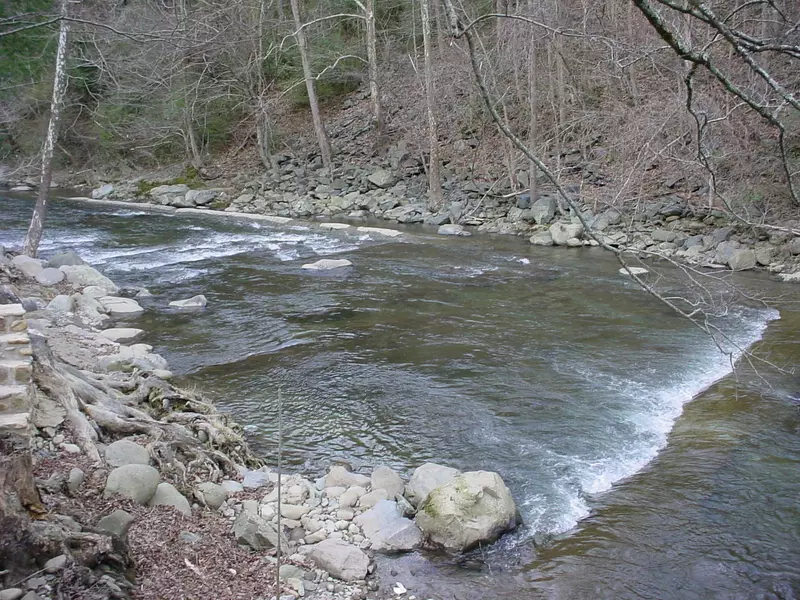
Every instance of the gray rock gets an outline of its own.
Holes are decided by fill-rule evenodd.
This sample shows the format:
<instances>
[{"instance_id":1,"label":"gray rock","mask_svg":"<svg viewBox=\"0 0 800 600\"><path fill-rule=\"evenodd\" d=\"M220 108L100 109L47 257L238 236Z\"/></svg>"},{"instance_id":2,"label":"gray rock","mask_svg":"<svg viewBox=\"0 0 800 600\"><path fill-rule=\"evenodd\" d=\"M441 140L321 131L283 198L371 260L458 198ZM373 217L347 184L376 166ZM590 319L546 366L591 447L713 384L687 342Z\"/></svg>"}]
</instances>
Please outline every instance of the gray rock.
<instances>
[{"instance_id":1,"label":"gray rock","mask_svg":"<svg viewBox=\"0 0 800 600\"><path fill-rule=\"evenodd\" d=\"M246 490L256 490L269 484L269 473L256 470L252 471L248 470L243 475L242 487Z\"/></svg>"},{"instance_id":2,"label":"gray rock","mask_svg":"<svg viewBox=\"0 0 800 600\"><path fill-rule=\"evenodd\" d=\"M24 591L19 588L8 588L0 591L0 600L18 600L23 597Z\"/></svg>"},{"instance_id":3,"label":"gray rock","mask_svg":"<svg viewBox=\"0 0 800 600\"><path fill-rule=\"evenodd\" d=\"M677 232L664 229L657 229L652 232L651 236L654 241L661 242L673 242L677 236Z\"/></svg>"},{"instance_id":4,"label":"gray rock","mask_svg":"<svg viewBox=\"0 0 800 600\"><path fill-rule=\"evenodd\" d=\"M105 289L107 294L113 294L118 293L119 289L114 282L92 267L84 264L85 265L64 265L59 267L65 274L68 281L81 287L90 286L97 286Z\"/></svg>"},{"instance_id":5,"label":"gray rock","mask_svg":"<svg viewBox=\"0 0 800 600\"><path fill-rule=\"evenodd\" d=\"M346 259L322 259L312 263L303 264L301 268L306 270L321 271L325 271L352 266L352 262Z\"/></svg>"},{"instance_id":6,"label":"gray rock","mask_svg":"<svg viewBox=\"0 0 800 600\"><path fill-rule=\"evenodd\" d=\"M67 557L64 553L48 560L45 564L43 568L46 573L53 574L58 572L62 570L66 565L67 561Z\"/></svg>"},{"instance_id":7,"label":"gray rock","mask_svg":"<svg viewBox=\"0 0 800 600\"><path fill-rule=\"evenodd\" d=\"M145 334L144 330L135 328L111 328L100 332L98 335L108 340L122 344L128 344L138 341Z\"/></svg>"},{"instance_id":8,"label":"gray rock","mask_svg":"<svg viewBox=\"0 0 800 600\"><path fill-rule=\"evenodd\" d=\"M16 268L22 272L28 277L33 278L43 270L43 261L23 255L17 255L12 259L12 263Z\"/></svg>"},{"instance_id":9,"label":"gray rock","mask_svg":"<svg viewBox=\"0 0 800 600\"><path fill-rule=\"evenodd\" d=\"M523 210L530 209L532 204L531 202L531 198L530 194L526 193L524 194L520 194L517 198L515 205L517 209Z\"/></svg>"},{"instance_id":10,"label":"gray rock","mask_svg":"<svg viewBox=\"0 0 800 600\"><path fill-rule=\"evenodd\" d=\"M134 299L112 296L104 296L98 299L100 303L110 317L135 317L140 315L145 311Z\"/></svg>"},{"instance_id":11,"label":"gray rock","mask_svg":"<svg viewBox=\"0 0 800 600\"><path fill-rule=\"evenodd\" d=\"M188 190L185 195L185 199L187 203L196 206L204 206L209 204L215 200L218 194L213 190Z\"/></svg>"},{"instance_id":12,"label":"gray rock","mask_svg":"<svg viewBox=\"0 0 800 600\"><path fill-rule=\"evenodd\" d=\"M75 309L75 300L70 296L61 294L52 299L48 304L46 308L53 311L60 312L73 312Z\"/></svg>"},{"instance_id":13,"label":"gray rock","mask_svg":"<svg viewBox=\"0 0 800 600\"><path fill-rule=\"evenodd\" d=\"M553 239L549 231L542 231L536 233L530 238L530 242L534 245L547 246L553 246Z\"/></svg>"},{"instance_id":14,"label":"gray rock","mask_svg":"<svg viewBox=\"0 0 800 600\"><path fill-rule=\"evenodd\" d=\"M301 568L294 565L288 564L281 564L279 571L279 576L282 581L292 578L302 579L306 576L306 571Z\"/></svg>"},{"instance_id":15,"label":"gray rock","mask_svg":"<svg viewBox=\"0 0 800 600\"><path fill-rule=\"evenodd\" d=\"M429 541L450 551L465 552L482 543L491 543L504 533L516 527L517 510L509 490L497 473L482 471L460 474L450 482L433 490L419 508L416 518L416 523Z\"/></svg>"},{"instance_id":16,"label":"gray rock","mask_svg":"<svg viewBox=\"0 0 800 600\"><path fill-rule=\"evenodd\" d=\"M467 237L473 235L462 226L457 224L444 224L439 227L437 233L441 235L463 236Z\"/></svg>"},{"instance_id":17,"label":"gray rock","mask_svg":"<svg viewBox=\"0 0 800 600\"><path fill-rule=\"evenodd\" d=\"M134 520L134 517L125 511L118 509L100 519L95 527L99 531L123 540L126 539L128 531Z\"/></svg>"},{"instance_id":18,"label":"gray rock","mask_svg":"<svg viewBox=\"0 0 800 600\"><path fill-rule=\"evenodd\" d=\"M114 186L111 184L106 184L91 191L91 199L104 199L111 195L114 191Z\"/></svg>"},{"instance_id":19,"label":"gray rock","mask_svg":"<svg viewBox=\"0 0 800 600\"><path fill-rule=\"evenodd\" d=\"M579 223L563 224L565 223L556 223L551 226L549 231L555 245L563 246L568 244L569 240L574 239L580 239L583 234L583 226Z\"/></svg>"},{"instance_id":20,"label":"gray rock","mask_svg":"<svg viewBox=\"0 0 800 600\"><path fill-rule=\"evenodd\" d=\"M242 484L236 481L232 480L224 480L220 484L227 494L231 494L238 493L244 491Z\"/></svg>"},{"instance_id":21,"label":"gray rock","mask_svg":"<svg viewBox=\"0 0 800 600\"><path fill-rule=\"evenodd\" d=\"M205 482L198 485L198 490L202 495L202 499L209 508L216 510L227 500L228 494L224 487L212 482Z\"/></svg>"},{"instance_id":22,"label":"gray rock","mask_svg":"<svg viewBox=\"0 0 800 600\"><path fill-rule=\"evenodd\" d=\"M757 262L756 255L750 248L745 248L743 249L737 249L733 251L728 260L728 266L735 271L749 270L755 268Z\"/></svg>"},{"instance_id":23,"label":"gray rock","mask_svg":"<svg viewBox=\"0 0 800 600\"><path fill-rule=\"evenodd\" d=\"M317 567L326 571L332 576L343 581L353 581L362 580L366 577L369 564L369 558L365 553L355 546L340 539L331 538L324 540L317 544L309 554L309 558L315 563Z\"/></svg>"},{"instance_id":24,"label":"gray rock","mask_svg":"<svg viewBox=\"0 0 800 600\"><path fill-rule=\"evenodd\" d=\"M717 263L724 265L728 265L731 258L736 250L740 249L740 244L735 241L726 241L718 244L716 248L714 260Z\"/></svg>"},{"instance_id":25,"label":"gray rock","mask_svg":"<svg viewBox=\"0 0 800 600\"><path fill-rule=\"evenodd\" d=\"M413 550L422 543L422 531L409 519L404 517L396 502L389 500L380 500L375 506L357 517L355 521L362 529L365 535L372 543L371 548L376 551L383 552L404 552Z\"/></svg>"},{"instance_id":26,"label":"gray rock","mask_svg":"<svg viewBox=\"0 0 800 600\"><path fill-rule=\"evenodd\" d=\"M401 477L392 469L386 466L379 466L373 472L371 476L371 486L373 490L382 489L386 490L390 499L396 495L404 493L405 486Z\"/></svg>"},{"instance_id":27,"label":"gray rock","mask_svg":"<svg viewBox=\"0 0 800 600\"><path fill-rule=\"evenodd\" d=\"M162 185L151 189L150 195L153 200L163 205L168 205L184 207L190 207L185 200L185 196L190 190L188 186L184 184L179 184L175 185Z\"/></svg>"},{"instance_id":28,"label":"gray rock","mask_svg":"<svg viewBox=\"0 0 800 600\"><path fill-rule=\"evenodd\" d=\"M772 261L774 253L774 248L770 247L763 247L755 249L755 254L756 260L759 265L766 266L770 265Z\"/></svg>"},{"instance_id":29,"label":"gray rock","mask_svg":"<svg viewBox=\"0 0 800 600\"><path fill-rule=\"evenodd\" d=\"M171 483L163 482L158 485L155 493L147 504L150 506L169 506L173 507L186 516L191 516L191 506L187 499Z\"/></svg>"},{"instance_id":30,"label":"gray rock","mask_svg":"<svg viewBox=\"0 0 800 600\"><path fill-rule=\"evenodd\" d=\"M56 268L47 267L38 272L35 276L37 282L46 287L50 287L62 282L65 278L65 274L60 270Z\"/></svg>"},{"instance_id":31,"label":"gray rock","mask_svg":"<svg viewBox=\"0 0 800 600\"><path fill-rule=\"evenodd\" d=\"M130 498L141 504L145 504L150 501L159 485L160 475L156 469L147 465L137 464L128 464L112 470L107 479L104 492L104 497L109 497L115 494Z\"/></svg>"},{"instance_id":32,"label":"gray rock","mask_svg":"<svg viewBox=\"0 0 800 600\"><path fill-rule=\"evenodd\" d=\"M710 234L713 240L712 245L716 245L720 243L728 240L735 230L731 227L725 227L723 228L715 229Z\"/></svg>"},{"instance_id":33,"label":"gray rock","mask_svg":"<svg viewBox=\"0 0 800 600\"><path fill-rule=\"evenodd\" d=\"M788 243L788 247L789 251L792 255L800 255L800 237L795 237Z\"/></svg>"},{"instance_id":34,"label":"gray rock","mask_svg":"<svg viewBox=\"0 0 800 600\"><path fill-rule=\"evenodd\" d=\"M21 303L26 312L34 312L41 309L45 307L44 302L39 298L31 297L21 298Z\"/></svg>"},{"instance_id":35,"label":"gray rock","mask_svg":"<svg viewBox=\"0 0 800 600\"><path fill-rule=\"evenodd\" d=\"M69 473L67 481L67 488L70 493L74 495L83 483L85 479L85 473L81 469L77 468L72 468Z\"/></svg>"},{"instance_id":36,"label":"gray rock","mask_svg":"<svg viewBox=\"0 0 800 600\"><path fill-rule=\"evenodd\" d=\"M686 239L683 245L683 247L687 249L693 247L704 247L704 235L695 235L687 238Z\"/></svg>"},{"instance_id":37,"label":"gray rock","mask_svg":"<svg viewBox=\"0 0 800 600\"><path fill-rule=\"evenodd\" d=\"M425 500L432 490L450 482L461 472L453 468L433 463L426 463L415 470L406 488L406 498L416 507Z\"/></svg>"},{"instance_id":38,"label":"gray rock","mask_svg":"<svg viewBox=\"0 0 800 600\"><path fill-rule=\"evenodd\" d=\"M591 226L593 230L599 231L603 231L609 227L619 224L622 218L621 213L615 209L611 208L594 219Z\"/></svg>"},{"instance_id":39,"label":"gray rock","mask_svg":"<svg viewBox=\"0 0 800 600\"><path fill-rule=\"evenodd\" d=\"M237 543L241 545L245 545L255 550L263 550L272 548L276 546L278 542L278 533L272 524L257 515L244 511L242 511L235 520L233 528L233 532ZM281 533L281 544L283 548L288 548L288 539Z\"/></svg>"},{"instance_id":40,"label":"gray rock","mask_svg":"<svg viewBox=\"0 0 800 600\"><path fill-rule=\"evenodd\" d=\"M50 258L47 264L48 267L57 268L64 266L74 266L86 264L77 253L71 250L63 253L57 254Z\"/></svg>"},{"instance_id":41,"label":"gray rock","mask_svg":"<svg viewBox=\"0 0 800 600\"><path fill-rule=\"evenodd\" d=\"M628 267L627 269L623 267L624 268L620 268L618 272L622 275L630 276L635 275L640 276L649 273L648 269L640 267Z\"/></svg>"},{"instance_id":42,"label":"gray rock","mask_svg":"<svg viewBox=\"0 0 800 600\"><path fill-rule=\"evenodd\" d=\"M325 478L325 488L340 487L348 488L352 486L356 486L365 487L371 484L370 478L364 475L353 473L349 471L342 466L336 465L331 468Z\"/></svg>"},{"instance_id":43,"label":"gray rock","mask_svg":"<svg viewBox=\"0 0 800 600\"><path fill-rule=\"evenodd\" d=\"M110 467L115 468L133 464L144 465L148 465L150 461L150 456L148 450L140 445L128 439L121 439L108 445L105 450L105 458L106 462Z\"/></svg>"},{"instance_id":44,"label":"gray rock","mask_svg":"<svg viewBox=\"0 0 800 600\"><path fill-rule=\"evenodd\" d=\"M183 309L197 309L204 308L207 304L207 300L204 295L198 295L191 298L169 302L169 306L171 307Z\"/></svg>"},{"instance_id":45,"label":"gray rock","mask_svg":"<svg viewBox=\"0 0 800 600\"><path fill-rule=\"evenodd\" d=\"M534 221L538 224L546 224L551 222L555 215L557 207L556 199L548 196L545 196L538 199L531 207L531 214Z\"/></svg>"},{"instance_id":46,"label":"gray rock","mask_svg":"<svg viewBox=\"0 0 800 600\"><path fill-rule=\"evenodd\" d=\"M387 189L393 186L397 180L395 176L390 172L383 169L379 169L367 177L368 181L378 188Z\"/></svg>"}]
</instances>

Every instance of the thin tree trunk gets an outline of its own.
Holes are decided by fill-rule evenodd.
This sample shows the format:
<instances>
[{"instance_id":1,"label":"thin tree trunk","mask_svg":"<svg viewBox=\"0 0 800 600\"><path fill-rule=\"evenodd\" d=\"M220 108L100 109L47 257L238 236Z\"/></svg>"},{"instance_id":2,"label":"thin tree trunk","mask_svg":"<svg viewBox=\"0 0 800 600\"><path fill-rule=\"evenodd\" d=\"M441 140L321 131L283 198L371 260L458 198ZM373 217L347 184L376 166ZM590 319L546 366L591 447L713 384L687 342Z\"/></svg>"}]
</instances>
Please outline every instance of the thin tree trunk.
<instances>
[{"instance_id":1,"label":"thin tree trunk","mask_svg":"<svg viewBox=\"0 0 800 600\"><path fill-rule=\"evenodd\" d=\"M302 24L300 14L299 0L290 0L293 15L296 29L296 38L301 59L311 112L323 164L326 169L330 169L332 164L330 143L320 113L315 87L315 81L312 72L308 54L305 32L301 28Z\"/></svg>"},{"instance_id":2,"label":"thin tree trunk","mask_svg":"<svg viewBox=\"0 0 800 600\"><path fill-rule=\"evenodd\" d=\"M61 0L60 11L62 18L60 24L50 116L46 137L42 148L41 159L41 176L37 199L29 227L23 245L23 253L35 258L43 234L44 222L46 217L52 173L54 150L58 135L58 126L68 83L66 73L66 64L69 27L68 14L68 0Z\"/></svg>"},{"instance_id":3,"label":"thin tree trunk","mask_svg":"<svg viewBox=\"0 0 800 600\"><path fill-rule=\"evenodd\" d=\"M532 150L536 148L536 144L538 133L538 104L536 74L537 76L536 61L537 58L535 44L535 40L532 35L529 40L530 46L528 60L529 114L529 138L528 145ZM534 161L529 161L529 190L531 203L535 203L538 199L538 186L537 179L538 171ZM534 0L529 0L528 5L528 10L532 19L534 16Z\"/></svg>"},{"instance_id":4,"label":"thin tree trunk","mask_svg":"<svg viewBox=\"0 0 800 600\"><path fill-rule=\"evenodd\" d=\"M256 136L259 155L263 166L268 169L271 165L269 158L270 151L269 120L264 101L264 96L266 92L266 83L263 70L263 64L265 60L264 43L264 25L266 16L267 0L260 0L259 7L257 33L257 50L256 71L257 75L256 82L257 87L255 100L257 105L256 122Z\"/></svg>"},{"instance_id":5,"label":"thin tree trunk","mask_svg":"<svg viewBox=\"0 0 800 600\"><path fill-rule=\"evenodd\" d=\"M379 147L383 144L385 136L385 123L379 94L378 79L377 48L375 16L374 11L374 0L366 0L365 5L366 15L366 26L367 48L369 79L369 85L373 116L373 125L377 133Z\"/></svg>"},{"instance_id":6,"label":"thin tree trunk","mask_svg":"<svg viewBox=\"0 0 800 600\"><path fill-rule=\"evenodd\" d=\"M428 121L430 152L430 162L428 171L429 179L429 205L432 210L439 210L444 203L441 181L440 169L439 148L436 119L434 111L435 103L435 93L432 69L433 64L430 39L431 35L430 28L430 20L428 0L420 0L421 17L422 23L425 70L425 87Z\"/></svg>"}]
</instances>

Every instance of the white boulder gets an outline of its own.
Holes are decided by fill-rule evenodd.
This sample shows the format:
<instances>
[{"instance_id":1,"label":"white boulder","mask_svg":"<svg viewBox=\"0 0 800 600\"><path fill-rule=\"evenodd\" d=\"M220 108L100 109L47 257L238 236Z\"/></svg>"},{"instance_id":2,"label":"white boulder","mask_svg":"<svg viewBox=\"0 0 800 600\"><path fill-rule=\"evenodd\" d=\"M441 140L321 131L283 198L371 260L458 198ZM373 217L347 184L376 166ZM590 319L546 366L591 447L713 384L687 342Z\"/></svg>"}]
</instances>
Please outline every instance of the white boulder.
<instances>
[{"instance_id":1,"label":"white boulder","mask_svg":"<svg viewBox=\"0 0 800 600\"><path fill-rule=\"evenodd\" d=\"M301 268L306 270L321 271L325 271L352 266L352 262L346 259L322 259L312 263L303 264Z\"/></svg>"},{"instance_id":2,"label":"white boulder","mask_svg":"<svg viewBox=\"0 0 800 600\"><path fill-rule=\"evenodd\" d=\"M415 470L406 488L406 497L415 507L422 503L433 490L452 481L461 472L456 469L434 463L426 463Z\"/></svg>"}]
</instances>

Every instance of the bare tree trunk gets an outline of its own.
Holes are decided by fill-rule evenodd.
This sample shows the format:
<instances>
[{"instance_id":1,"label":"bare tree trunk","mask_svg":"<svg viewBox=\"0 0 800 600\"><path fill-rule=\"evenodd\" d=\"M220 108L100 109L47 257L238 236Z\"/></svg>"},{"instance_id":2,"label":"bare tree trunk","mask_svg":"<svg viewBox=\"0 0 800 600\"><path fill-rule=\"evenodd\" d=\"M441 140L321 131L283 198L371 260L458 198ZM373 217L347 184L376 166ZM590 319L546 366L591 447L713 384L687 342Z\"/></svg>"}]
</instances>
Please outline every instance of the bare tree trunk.
<instances>
[{"instance_id":1,"label":"bare tree trunk","mask_svg":"<svg viewBox=\"0 0 800 600\"><path fill-rule=\"evenodd\" d=\"M264 43L264 25L267 7L267 0L260 0L258 17L257 36L256 84L257 85L256 96L257 113L256 118L256 136L259 155L263 166L269 169L271 165L269 159L270 149L270 124L264 101L264 96L266 92L266 83L263 70L263 64L265 60ZM280 11L283 6L279 6Z\"/></svg>"},{"instance_id":2,"label":"bare tree trunk","mask_svg":"<svg viewBox=\"0 0 800 600\"><path fill-rule=\"evenodd\" d=\"M305 32L301 29L302 25L300 14L299 0L290 0L293 15L296 29L295 37L297 42L302 64L312 117L323 164L326 169L330 169L332 165L330 143L320 114L315 85L308 54Z\"/></svg>"},{"instance_id":3,"label":"bare tree trunk","mask_svg":"<svg viewBox=\"0 0 800 600\"><path fill-rule=\"evenodd\" d=\"M430 31L430 20L428 0L420 0L421 18L422 23L425 70L425 86L428 121L430 152L430 161L428 173L429 179L429 206L433 211L441 208L444 202L441 183L439 149L436 118L434 113L435 101L435 93L432 69L433 63L431 52Z\"/></svg>"},{"instance_id":4,"label":"bare tree trunk","mask_svg":"<svg viewBox=\"0 0 800 600\"><path fill-rule=\"evenodd\" d=\"M365 0L367 49L369 78L369 84L373 116L373 125L377 133L378 139L378 147L383 144L385 136L385 123L379 94L378 79L377 49L376 30L374 7L374 0Z\"/></svg>"},{"instance_id":5,"label":"bare tree trunk","mask_svg":"<svg viewBox=\"0 0 800 600\"><path fill-rule=\"evenodd\" d=\"M538 107L537 86L536 77L537 73L536 64L537 57L534 36L529 37L530 46L528 60L529 113L529 139L528 144L531 149L536 149L536 141L538 134ZM529 161L529 187L531 203L535 203L538 199L537 167L534 161ZM534 0L529 0L528 5L529 17L534 18Z\"/></svg>"},{"instance_id":6,"label":"bare tree trunk","mask_svg":"<svg viewBox=\"0 0 800 600\"><path fill-rule=\"evenodd\" d=\"M36 256L43 233L43 228L47 210L50 186L52 178L52 166L54 150L58 135L58 125L68 83L66 75L66 61L69 26L68 15L68 6L69 0L61 0L60 13L62 18L60 24L50 117L46 137L42 148L41 159L41 176L37 199L29 227L23 245L23 253L32 257Z\"/></svg>"}]
</instances>

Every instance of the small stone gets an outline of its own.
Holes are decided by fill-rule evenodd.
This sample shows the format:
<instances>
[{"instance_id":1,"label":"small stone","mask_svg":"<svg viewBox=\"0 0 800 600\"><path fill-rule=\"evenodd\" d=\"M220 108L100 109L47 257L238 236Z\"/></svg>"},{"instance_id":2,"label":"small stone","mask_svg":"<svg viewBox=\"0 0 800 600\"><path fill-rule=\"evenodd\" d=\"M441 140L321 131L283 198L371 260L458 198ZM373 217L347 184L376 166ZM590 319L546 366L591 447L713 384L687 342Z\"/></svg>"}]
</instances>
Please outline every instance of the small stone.
<instances>
[{"instance_id":1,"label":"small stone","mask_svg":"<svg viewBox=\"0 0 800 600\"><path fill-rule=\"evenodd\" d=\"M78 490L84 481L85 477L85 473L81 469L77 468L72 468L69 473L67 481L67 487L70 493L73 494Z\"/></svg>"},{"instance_id":2,"label":"small stone","mask_svg":"<svg viewBox=\"0 0 800 600\"><path fill-rule=\"evenodd\" d=\"M67 557L65 554L61 554L47 561L44 566L44 570L46 573L53 574L63 569L67 562Z\"/></svg>"},{"instance_id":3,"label":"small stone","mask_svg":"<svg viewBox=\"0 0 800 600\"><path fill-rule=\"evenodd\" d=\"M75 444L67 443L61 444L61 449L70 454L81 454L81 448Z\"/></svg>"},{"instance_id":4,"label":"small stone","mask_svg":"<svg viewBox=\"0 0 800 600\"><path fill-rule=\"evenodd\" d=\"M301 266L302 269L316 271L325 271L352 266L352 262L346 259L322 259L312 263L308 263Z\"/></svg>"},{"instance_id":5,"label":"small stone","mask_svg":"<svg viewBox=\"0 0 800 600\"><path fill-rule=\"evenodd\" d=\"M198 295L188 299L178 300L169 302L169 306L172 307L182 309L197 309L204 308L207 304L207 299L202 295Z\"/></svg>"},{"instance_id":6,"label":"small stone","mask_svg":"<svg viewBox=\"0 0 800 600\"><path fill-rule=\"evenodd\" d=\"M628 267L627 269L625 268L618 269L620 274L629 276L634 275L640 276L649 273L649 270L644 268L638 267Z\"/></svg>"}]
</instances>

